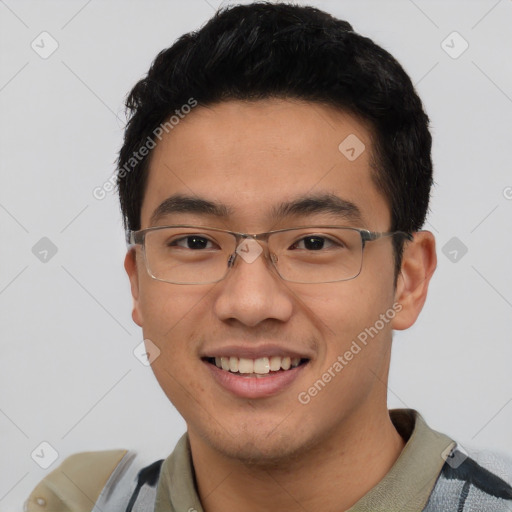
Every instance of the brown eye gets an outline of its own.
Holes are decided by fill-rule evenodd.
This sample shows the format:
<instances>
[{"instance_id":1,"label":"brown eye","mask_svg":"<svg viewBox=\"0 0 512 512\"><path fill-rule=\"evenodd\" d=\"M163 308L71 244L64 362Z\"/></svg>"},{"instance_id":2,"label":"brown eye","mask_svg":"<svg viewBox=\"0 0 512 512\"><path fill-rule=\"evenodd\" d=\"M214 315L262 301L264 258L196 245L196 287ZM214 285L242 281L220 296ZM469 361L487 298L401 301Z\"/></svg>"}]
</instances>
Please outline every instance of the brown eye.
<instances>
[{"instance_id":1,"label":"brown eye","mask_svg":"<svg viewBox=\"0 0 512 512\"><path fill-rule=\"evenodd\" d=\"M208 239L204 237L196 235L190 235L179 239L172 242L169 246L177 246L182 247L188 249L195 250L208 249L213 248L212 242Z\"/></svg>"},{"instance_id":2,"label":"brown eye","mask_svg":"<svg viewBox=\"0 0 512 512\"><path fill-rule=\"evenodd\" d=\"M312 235L304 237L293 244L292 249L303 249L309 251L318 251L323 249L330 248L338 244L332 240L328 238L322 236Z\"/></svg>"}]
</instances>

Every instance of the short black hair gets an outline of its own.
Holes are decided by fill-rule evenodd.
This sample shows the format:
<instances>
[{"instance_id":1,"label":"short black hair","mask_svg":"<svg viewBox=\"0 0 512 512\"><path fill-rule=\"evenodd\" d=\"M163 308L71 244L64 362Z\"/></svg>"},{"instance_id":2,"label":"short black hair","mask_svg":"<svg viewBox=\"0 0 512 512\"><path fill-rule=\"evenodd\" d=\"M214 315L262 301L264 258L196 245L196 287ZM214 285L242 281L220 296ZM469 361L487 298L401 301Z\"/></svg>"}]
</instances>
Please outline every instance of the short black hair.
<instances>
[{"instance_id":1,"label":"short black hair","mask_svg":"<svg viewBox=\"0 0 512 512\"><path fill-rule=\"evenodd\" d=\"M388 229L411 233L422 228L427 213L432 181L431 140L428 117L409 77L395 58L371 40L356 33L350 24L314 7L279 3L258 2L247 5L236 5L219 10L200 30L183 35L171 47L160 52L152 64L147 75L134 86L126 100L128 118L123 145L119 152L117 182L125 229L140 230L140 215L147 179L151 150L140 153L141 147L152 148L158 127L167 122L177 113L192 103L205 106L228 100L243 100L252 101L273 98L290 98L323 104L354 115L369 126L372 136L372 177L388 202L392 224ZM396 271L400 268L403 239L395 239Z\"/></svg>"}]
</instances>

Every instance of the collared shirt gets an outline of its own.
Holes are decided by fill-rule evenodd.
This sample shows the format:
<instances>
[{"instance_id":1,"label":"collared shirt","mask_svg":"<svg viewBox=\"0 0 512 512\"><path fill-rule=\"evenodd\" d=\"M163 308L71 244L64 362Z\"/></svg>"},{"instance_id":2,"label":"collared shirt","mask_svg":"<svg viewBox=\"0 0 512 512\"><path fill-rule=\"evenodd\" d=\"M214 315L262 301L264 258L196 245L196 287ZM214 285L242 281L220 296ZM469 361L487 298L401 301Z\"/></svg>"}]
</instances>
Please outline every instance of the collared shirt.
<instances>
[{"instance_id":1,"label":"collared shirt","mask_svg":"<svg viewBox=\"0 0 512 512\"><path fill-rule=\"evenodd\" d=\"M396 429L406 441L406 445L390 470L383 479L346 512L385 512L405 510L412 511L421 511L426 505L432 490L444 464L447 455L456 443L448 437L429 428L419 413L413 410L400 409L390 411L390 417ZM163 463L156 493L155 512L204 512L195 485L193 468L188 438L185 434L178 443L174 451Z\"/></svg>"},{"instance_id":2,"label":"collared shirt","mask_svg":"<svg viewBox=\"0 0 512 512\"><path fill-rule=\"evenodd\" d=\"M483 465L454 447L456 443L446 436L430 429L416 410L390 410L391 421L407 443L392 467L382 480L346 512L471 512L512 512L512 460L506 457L487 454L484 459L478 456ZM144 464L143 456L129 450L117 450L77 453L68 457L35 487L25 504L26 512L92 512L117 512L204 512L197 492L188 436L184 434L170 457Z\"/></svg>"}]
</instances>

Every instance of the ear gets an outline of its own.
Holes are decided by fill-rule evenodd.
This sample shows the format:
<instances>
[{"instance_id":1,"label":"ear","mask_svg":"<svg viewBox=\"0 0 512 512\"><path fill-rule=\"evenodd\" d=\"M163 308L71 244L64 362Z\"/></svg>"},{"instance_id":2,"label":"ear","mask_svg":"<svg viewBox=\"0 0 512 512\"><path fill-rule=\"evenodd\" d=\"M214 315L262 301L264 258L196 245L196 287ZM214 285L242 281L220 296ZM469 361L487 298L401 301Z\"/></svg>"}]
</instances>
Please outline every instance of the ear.
<instances>
[{"instance_id":1,"label":"ear","mask_svg":"<svg viewBox=\"0 0 512 512\"><path fill-rule=\"evenodd\" d=\"M132 318L135 323L141 327L143 326L143 320L139 298L139 283L137 263L137 252L135 248L127 251L124 262L124 267L130 280L131 292L133 299L133 303Z\"/></svg>"},{"instance_id":2,"label":"ear","mask_svg":"<svg viewBox=\"0 0 512 512\"><path fill-rule=\"evenodd\" d=\"M414 324L422 309L426 299L429 283L437 264L434 235L428 231L420 231L415 233L412 241L406 243L404 248L400 272L397 279L395 294L395 302L403 306L392 322L392 328L398 330L405 330Z\"/></svg>"}]
</instances>

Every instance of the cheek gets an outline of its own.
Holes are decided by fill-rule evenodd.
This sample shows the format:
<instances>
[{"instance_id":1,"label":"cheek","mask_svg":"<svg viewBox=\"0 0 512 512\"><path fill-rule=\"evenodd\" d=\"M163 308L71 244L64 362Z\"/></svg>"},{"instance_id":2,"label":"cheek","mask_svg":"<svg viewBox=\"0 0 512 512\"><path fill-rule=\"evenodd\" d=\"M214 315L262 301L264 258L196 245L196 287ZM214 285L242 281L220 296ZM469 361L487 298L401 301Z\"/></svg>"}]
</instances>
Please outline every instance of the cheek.
<instances>
[{"instance_id":1,"label":"cheek","mask_svg":"<svg viewBox=\"0 0 512 512\"><path fill-rule=\"evenodd\" d=\"M178 330L188 323L190 323L190 318L195 314L207 292L197 288L186 287L158 281L148 277L141 281L140 290L140 307L145 319L144 328L144 333L152 334L162 337L172 336L173 331Z\"/></svg>"},{"instance_id":2,"label":"cheek","mask_svg":"<svg viewBox=\"0 0 512 512\"><path fill-rule=\"evenodd\" d=\"M158 347L159 352L158 356L152 363L152 369L160 384L169 397L175 394L173 390L176 384L174 379L183 380L181 375L184 362L189 356L188 352L190 347L185 341L187 324L191 324L188 317L191 306L182 294L169 293L170 284L155 281L142 284L140 296L140 306L144 320L143 329L143 339L148 339Z\"/></svg>"},{"instance_id":3,"label":"cheek","mask_svg":"<svg viewBox=\"0 0 512 512\"><path fill-rule=\"evenodd\" d=\"M162 367L181 373L182 368L189 368L194 360L200 362L197 356L197 345L201 341L198 335L198 328L211 310L212 305L208 306L208 299L210 288L201 286L187 287L160 282L150 279L142 283L140 297L140 305L144 318L143 335L157 345L161 353L155 364L155 368Z\"/></svg>"},{"instance_id":4,"label":"cheek","mask_svg":"<svg viewBox=\"0 0 512 512\"><path fill-rule=\"evenodd\" d=\"M315 318L323 340L321 346L322 352L317 363L312 368L312 374L309 379L309 388L301 390L308 393L313 392L318 396L317 409L319 415L326 414L330 417L333 413L332 402L345 405L339 409L339 414L345 414L349 409L358 407L373 390L378 390L385 379L388 365L391 338L392 304L393 296L392 289L378 288L375 282L372 287L352 286L345 282L338 285L335 291L324 292L317 295L309 294L307 301L311 314ZM323 392L323 385L319 382L328 383ZM316 391L318 385L322 389L321 393ZM380 318L391 310L391 314Z\"/></svg>"},{"instance_id":5,"label":"cheek","mask_svg":"<svg viewBox=\"0 0 512 512\"><path fill-rule=\"evenodd\" d=\"M205 292L200 290L183 289L167 283L154 282L142 289L141 297L145 321L143 331L144 339L150 339L160 350L159 356L152 362L152 369L158 382L169 399L182 414L190 407L191 397L201 396L204 392L202 381L196 377L202 370L203 363L197 356L197 347L199 339L196 333L199 318L204 317L204 313L201 309L205 301Z\"/></svg>"},{"instance_id":6,"label":"cheek","mask_svg":"<svg viewBox=\"0 0 512 512\"><path fill-rule=\"evenodd\" d=\"M365 291L364 287L356 285L356 280L337 283L331 283L308 288L300 291L300 297L310 318L327 338L342 340L349 334L356 332L362 327L364 328L367 319L373 315L373 310L378 308L378 304L381 300L375 294L375 289Z\"/></svg>"},{"instance_id":7,"label":"cheek","mask_svg":"<svg viewBox=\"0 0 512 512\"><path fill-rule=\"evenodd\" d=\"M386 276L379 281L377 277L368 282L360 276L354 280L338 283L333 283L303 290L301 294L310 322L315 324L324 340L319 362L322 367L328 367L340 356L350 349L354 341L359 340L362 348L353 359L361 361L373 358L381 359L383 354L389 349L385 339L390 339L391 319L387 316L383 322L380 317L392 308L393 300L393 291L392 282Z\"/></svg>"}]
</instances>

